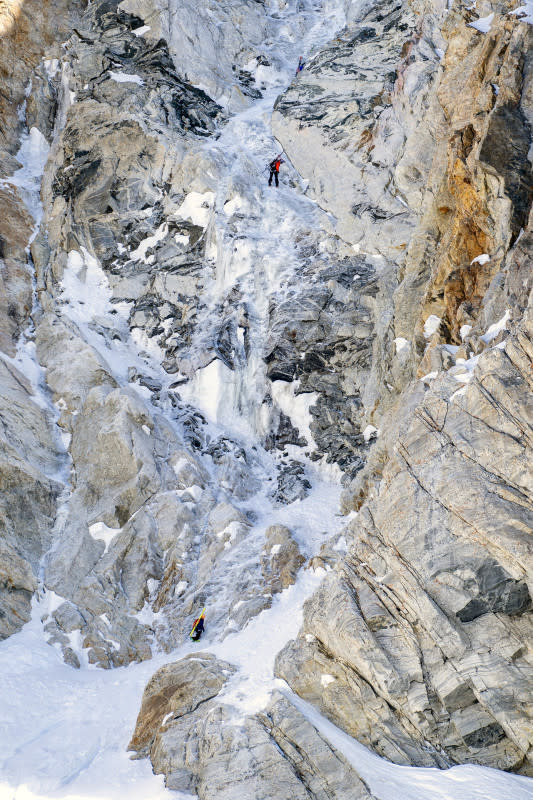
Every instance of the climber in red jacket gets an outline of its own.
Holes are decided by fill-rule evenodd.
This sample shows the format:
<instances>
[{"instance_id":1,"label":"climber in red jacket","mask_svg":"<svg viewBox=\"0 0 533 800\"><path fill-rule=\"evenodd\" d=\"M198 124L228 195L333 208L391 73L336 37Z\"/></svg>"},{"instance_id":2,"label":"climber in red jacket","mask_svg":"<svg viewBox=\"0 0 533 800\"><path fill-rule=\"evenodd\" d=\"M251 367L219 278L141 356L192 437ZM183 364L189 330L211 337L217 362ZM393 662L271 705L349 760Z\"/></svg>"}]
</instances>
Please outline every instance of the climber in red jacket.
<instances>
[{"instance_id":1,"label":"climber in red jacket","mask_svg":"<svg viewBox=\"0 0 533 800\"><path fill-rule=\"evenodd\" d=\"M270 173L269 178L268 185L271 186L273 177L275 178L275 183L276 187L279 187L279 171L280 165L285 162L281 158L281 154L274 159L269 163Z\"/></svg>"}]
</instances>

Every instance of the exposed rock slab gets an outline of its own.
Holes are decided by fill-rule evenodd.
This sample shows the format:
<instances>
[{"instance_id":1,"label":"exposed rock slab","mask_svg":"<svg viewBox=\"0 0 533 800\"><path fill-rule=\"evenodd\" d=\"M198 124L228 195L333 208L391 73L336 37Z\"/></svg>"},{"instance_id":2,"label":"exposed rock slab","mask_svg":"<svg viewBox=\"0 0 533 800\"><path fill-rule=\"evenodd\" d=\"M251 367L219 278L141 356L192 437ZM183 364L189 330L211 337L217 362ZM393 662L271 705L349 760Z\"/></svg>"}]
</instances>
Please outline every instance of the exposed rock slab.
<instances>
[{"instance_id":1,"label":"exposed rock slab","mask_svg":"<svg viewBox=\"0 0 533 800\"><path fill-rule=\"evenodd\" d=\"M315 798L319 800L362 800L373 797L355 771L294 707L285 697L275 694L267 709L258 715L246 717L243 724L236 724L230 707L219 704L215 699L234 670L230 665L203 652L163 667L152 678L146 688L135 731L129 746L140 757L149 756L156 774L164 774L167 787L175 790L196 792L202 800L229 798L237 794L245 800L255 800L259 797L280 800Z\"/></svg>"}]
</instances>

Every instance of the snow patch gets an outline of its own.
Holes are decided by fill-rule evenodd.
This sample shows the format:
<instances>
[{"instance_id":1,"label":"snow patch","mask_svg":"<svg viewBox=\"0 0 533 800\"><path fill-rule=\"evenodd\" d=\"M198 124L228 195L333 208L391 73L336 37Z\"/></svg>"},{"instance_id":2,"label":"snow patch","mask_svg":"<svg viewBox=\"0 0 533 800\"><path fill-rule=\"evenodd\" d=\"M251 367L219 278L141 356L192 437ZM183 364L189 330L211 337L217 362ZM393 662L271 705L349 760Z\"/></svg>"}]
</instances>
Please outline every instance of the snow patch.
<instances>
[{"instance_id":1,"label":"snow patch","mask_svg":"<svg viewBox=\"0 0 533 800\"><path fill-rule=\"evenodd\" d=\"M474 258L470 263L473 264L478 263L481 265L483 265L489 262L490 262L490 257L487 253L483 253Z\"/></svg>"},{"instance_id":2,"label":"snow patch","mask_svg":"<svg viewBox=\"0 0 533 800\"><path fill-rule=\"evenodd\" d=\"M151 28L151 27L147 25L144 25L144 26L137 28L132 31L136 37L142 36L152 29Z\"/></svg>"},{"instance_id":3,"label":"snow patch","mask_svg":"<svg viewBox=\"0 0 533 800\"><path fill-rule=\"evenodd\" d=\"M61 284L63 292L62 299L70 304L69 315L76 323L88 323L97 315L101 314L108 308L110 299L112 294L107 277L97 261L83 246L80 252L76 250L68 251L67 266L64 272Z\"/></svg>"},{"instance_id":4,"label":"snow patch","mask_svg":"<svg viewBox=\"0 0 533 800\"><path fill-rule=\"evenodd\" d=\"M507 324L510 318L511 314L509 308L505 313L503 317L497 322L492 324L487 330L480 338L483 341L488 344L495 338L504 330L507 329Z\"/></svg>"},{"instance_id":5,"label":"snow patch","mask_svg":"<svg viewBox=\"0 0 533 800\"><path fill-rule=\"evenodd\" d=\"M321 685L325 688L336 680L335 677L330 674L322 674L320 679Z\"/></svg>"},{"instance_id":6,"label":"snow patch","mask_svg":"<svg viewBox=\"0 0 533 800\"><path fill-rule=\"evenodd\" d=\"M508 12L512 15L518 16L521 20L533 25L533 0L527 0L526 4L523 5L518 8Z\"/></svg>"},{"instance_id":7,"label":"snow patch","mask_svg":"<svg viewBox=\"0 0 533 800\"><path fill-rule=\"evenodd\" d=\"M430 315L426 320L424 324L424 334L425 338L429 338L435 334L438 330L441 322L441 318L434 315Z\"/></svg>"},{"instance_id":8,"label":"snow patch","mask_svg":"<svg viewBox=\"0 0 533 800\"><path fill-rule=\"evenodd\" d=\"M181 497L186 494L190 496L196 504L200 500L203 490L200 486L196 485L191 486L184 489L177 490L176 494Z\"/></svg>"},{"instance_id":9,"label":"snow patch","mask_svg":"<svg viewBox=\"0 0 533 800\"><path fill-rule=\"evenodd\" d=\"M182 219L189 219L192 223L206 229L208 223L215 196L213 192L207 192L203 193L195 192L190 192L185 198L182 204L176 212Z\"/></svg>"},{"instance_id":10,"label":"snow patch","mask_svg":"<svg viewBox=\"0 0 533 800\"><path fill-rule=\"evenodd\" d=\"M379 436L379 430L375 426L368 424L363 432L363 437L365 442L367 443L371 440Z\"/></svg>"},{"instance_id":11,"label":"snow patch","mask_svg":"<svg viewBox=\"0 0 533 800\"><path fill-rule=\"evenodd\" d=\"M135 74L130 74L122 72L117 72L110 70L109 75L111 79L119 83L134 83L141 86L145 84L144 83L140 76Z\"/></svg>"},{"instance_id":12,"label":"snow patch","mask_svg":"<svg viewBox=\"0 0 533 800\"><path fill-rule=\"evenodd\" d=\"M189 584L188 581L182 580L177 583L177 584L174 589L174 596L177 597L181 596L186 590Z\"/></svg>"},{"instance_id":13,"label":"snow patch","mask_svg":"<svg viewBox=\"0 0 533 800\"><path fill-rule=\"evenodd\" d=\"M461 326L459 333L460 333L461 340L464 341L467 336L468 336L472 329L471 325L466 324Z\"/></svg>"},{"instance_id":14,"label":"snow patch","mask_svg":"<svg viewBox=\"0 0 533 800\"><path fill-rule=\"evenodd\" d=\"M478 31L485 34L489 32L495 15L496 14L492 13L487 16L467 24L472 27Z\"/></svg>"},{"instance_id":15,"label":"snow patch","mask_svg":"<svg viewBox=\"0 0 533 800\"><path fill-rule=\"evenodd\" d=\"M107 552L110 545L117 534L121 532L121 529L110 528L102 522L99 522L89 526L89 532L93 539L104 541L105 545L104 555Z\"/></svg>"},{"instance_id":16,"label":"snow patch","mask_svg":"<svg viewBox=\"0 0 533 800\"><path fill-rule=\"evenodd\" d=\"M402 337L395 337L394 342L396 349L396 355L402 352L410 349L410 342L406 339Z\"/></svg>"},{"instance_id":17,"label":"snow patch","mask_svg":"<svg viewBox=\"0 0 533 800\"><path fill-rule=\"evenodd\" d=\"M142 240L136 249L130 253L131 260L136 261L142 260L145 264L153 264L155 260L154 254L147 259L146 254L148 250L156 247L156 245L168 235L168 223L162 223L153 235Z\"/></svg>"}]
</instances>

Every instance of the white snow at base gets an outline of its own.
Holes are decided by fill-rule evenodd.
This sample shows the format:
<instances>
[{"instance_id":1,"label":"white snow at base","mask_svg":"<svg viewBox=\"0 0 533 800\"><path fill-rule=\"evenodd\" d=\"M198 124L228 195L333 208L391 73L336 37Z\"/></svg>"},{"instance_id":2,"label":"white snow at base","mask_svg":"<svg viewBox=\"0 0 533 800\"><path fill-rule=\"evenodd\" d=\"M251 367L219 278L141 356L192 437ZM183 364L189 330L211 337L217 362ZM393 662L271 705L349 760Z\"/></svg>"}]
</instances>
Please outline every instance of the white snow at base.
<instances>
[{"instance_id":1,"label":"white snow at base","mask_svg":"<svg viewBox=\"0 0 533 800\"><path fill-rule=\"evenodd\" d=\"M117 72L110 70L109 75L113 80L119 83L134 83L142 86L144 83L140 76L135 74L130 74L121 72Z\"/></svg>"},{"instance_id":2,"label":"white snow at base","mask_svg":"<svg viewBox=\"0 0 533 800\"><path fill-rule=\"evenodd\" d=\"M470 263L472 264L479 263L480 265L484 265L490 261L490 257L487 253L483 253L474 258Z\"/></svg>"},{"instance_id":3,"label":"white snow at base","mask_svg":"<svg viewBox=\"0 0 533 800\"><path fill-rule=\"evenodd\" d=\"M137 28L132 31L136 37L142 36L146 33L151 30L151 26L145 25L143 27Z\"/></svg>"},{"instance_id":4,"label":"white snow at base","mask_svg":"<svg viewBox=\"0 0 533 800\"><path fill-rule=\"evenodd\" d=\"M486 332L479 338L487 344L494 340L493 339L497 337L499 333L507 328L507 324L510 318L511 314L509 309L507 309L503 317L498 321L489 326Z\"/></svg>"},{"instance_id":5,"label":"white snow at base","mask_svg":"<svg viewBox=\"0 0 533 800\"><path fill-rule=\"evenodd\" d=\"M439 317L435 315L430 315L426 320L424 324L424 334L425 338L429 338L438 331L441 321Z\"/></svg>"},{"instance_id":6,"label":"white snow at base","mask_svg":"<svg viewBox=\"0 0 533 800\"><path fill-rule=\"evenodd\" d=\"M158 665L155 661L110 671L84 668L77 670L63 663L60 652L46 644L40 619L51 608L45 594L43 604L34 601L32 621L19 633L12 636L0 647L0 714L2 721L0 729L0 797L4 800L125 800L181 800L191 796L165 790L161 776L153 776L149 761L131 761L125 749L134 727L144 686Z\"/></svg>"},{"instance_id":7,"label":"white snow at base","mask_svg":"<svg viewBox=\"0 0 533 800\"><path fill-rule=\"evenodd\" d=\"M472 329L472 326L467 324L463 324L465 325L462 325L459 332L460 334L461 340L464 340L468 335Z\"/></svg>"},{"instance_id":8,"label":"white snow at base","mask_svg":"<svg viewBox=\"0 0 533 800\"><path fill-rule=\"evenodd\" d=\"M472 27L478 31L485 34L489 32L495 15L492 13L487 16L467 24Z\"/></svg>"},{"instance_id":9,"label":"white snow at base","mask_svg":"<svg viewBox=\"0 0 533 800\"><path fill-rule=\"evenodd\" d=\"M286 689L283 693L317 730L341 753L360 775L378 800L531 800L533 796L533 783L531 779L488 768L471 765L457 766L444 771L434 768L417 768L395 765L379 757L345 733L322 715L311 705Z\"/></svg>"}]
</instances>

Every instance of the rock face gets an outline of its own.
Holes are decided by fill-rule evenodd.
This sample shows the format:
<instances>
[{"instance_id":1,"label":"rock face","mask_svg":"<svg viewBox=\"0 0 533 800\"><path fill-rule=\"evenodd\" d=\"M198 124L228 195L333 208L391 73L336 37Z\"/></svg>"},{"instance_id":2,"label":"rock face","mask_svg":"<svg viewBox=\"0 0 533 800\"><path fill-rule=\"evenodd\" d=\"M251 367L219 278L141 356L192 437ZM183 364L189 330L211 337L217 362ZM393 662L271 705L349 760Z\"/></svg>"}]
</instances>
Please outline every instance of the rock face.
<instances>
[{"instance_id":1,"label":"rock face","mask_svg":"<svg viewBox=\"0 0 533 800\"><path fill-rule=\"evenodd\" d=\"M276 130L305 173L304 155L296 155L296 141L321 149L323 172L337 174L334 159L349 160L343 175L369 203L343 235L374 242L386 258L393 258L390 194L371 194L387 173L392 193L408 201L394 233L408 237L402 279L394 294L395 355L386 367L391 385L406 388L380 423L381 436L365 466L343 495L345 510L359 510L345 534L349 544L347 555L307 604L301 636L278 656L277 671L300 695L317 703L336 724L398 763L435 764L473 762L531 773L531 721L525 697L530 696L531 653L528 643L532 618L530 563L531 505L531 298L527 279L518 294L517 275L522 274L531 204L531 165L524 149L531 143L529 28L498 16L486 38L451 15L440 30L448 44L446 54L433 67L427 44L437 43L430 19L422 37L412 35L413 17L382 3L314 61L303 83L292 88L277 103ZM357 131L359 146L344 148L334 100L353 61L346 55L357 40L357 66L376 58L384 36L376 40L395 19L393 35L397 41L403 26L409 45L393 87L382 78L379 99L365 113L351 111L350 126ZM331 208L340 198L325 178L310 178L313 191ZM514 156L510 159L500 154L502 125L506 125ZM422 110L405 126L405 105L409 95L412 109L416 101ZM392 148L383 154L386 127L396 118ZM382 385L374 402L389 405ZM303 104L303 117L295 112L295 92ZM407 383L414 365L422 381ZM360 78L373 97L379 96L372 83ZM364 228L371 208L374 216L371 232ZM429 315L436 320L435 330L422 325ZM388 108L375 110L389 91ZM425 192L414 186L423 179L429 187ZM423 156L415 172L412 156Z\"/></svg>"},{"instance_id":2,"label":"rock face","mask_svg":"<svg viewBox=\"0 0 533 800\"><path fill-rule=\"evenodd\" d=\"M278 672L305 698L317 700L326 713L344 728L395 761L425 764L432 757L436 763L471 761L530 773L531 720L522 699L531 693L529 652L525 646L533 620L529 561L531 518L530 460L532 410L528 401L532 334L530 308L520 328L506 340L505 349L494 348L481 356L470 383L459 389L455 377L444 374L425 391L419 388L407 404L408 412L397 421L398 431L374 498L365 503L349 529L351 545L345 561L325 582L307 607L300 643L291 643L278 658ZM334 678L324 692L321 682L324 672Z\"/></svg>"},{"instance_id":3,"label":"rock face","mask_svg":"<svg viewBox=\"0 0 533 800\"><path fill-rule=\"evenodd\" d=\"M263 575L273 594L281 591L294 583L299 570L305 561L299 550L298 545L294 540L289 529L281 525L273 525L266 530L266 538L262 560L262 569Z\"/></svg>"},{"instance_id":4,"label":"rock face","mask_svg":"<svg viewBox=\"0 0 533 800\"><path fill-rule=\"evenodd\" d=\"M328 574L305 604L302 630L277 656L275 673L343 730L394 763L442 767L469 762L532 774L533 604L531 447L533 438L532 160L533 90L532 29L506 0L482 0L479 7L422 0L365 3L225 0L160 4L158 0L45 4L38 14L29 0L18 11L0 8L0 205L0 640L20 630L36 607L47 640L72 667L118 668L181 648L200 608L210 606L203 643L208 649L264 612L276 614L307 561ZM371 798L362 779L290 699L274 690L262 711L235 718L231 697L243 674L206 651L162 667L148 683L130 747L175 789L206 799ZM319 468L343 482L342 511L351 517L341 535L328 508L320 520ZM265 166L280 148L284 154L280 188L267 186ZM296 46L304 48L306 68L295 78Z\"/></svg>"},{"instance_id":5,"label":"rock face","mask_svg":"<svg viewBox=\"0 0 533 800\"><path fill-rule=\"evenodd\" d=\"M285 800L314 797L335 800L349 796L361 800L372 797L362 781L341 755L332 748L285 697L275 694L265 712L245 719L244 727L233 723L230 708L216 702L216 697L231 676L233 668L209 655L200 653L164 667L156 673L146 687L135 731L129 747L140 756L149 755L156 774L165 774L165 784L170 789L195 792L202 800L234 797L236 793L245 800L255 800L259 797L270 796Z\"/></svg>"}]
</instances>

